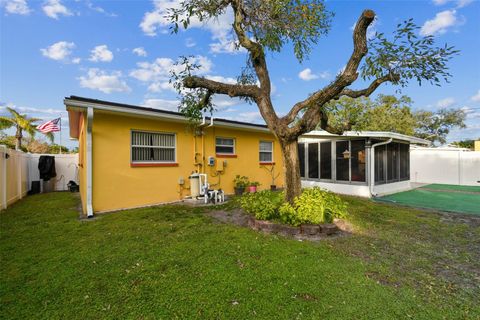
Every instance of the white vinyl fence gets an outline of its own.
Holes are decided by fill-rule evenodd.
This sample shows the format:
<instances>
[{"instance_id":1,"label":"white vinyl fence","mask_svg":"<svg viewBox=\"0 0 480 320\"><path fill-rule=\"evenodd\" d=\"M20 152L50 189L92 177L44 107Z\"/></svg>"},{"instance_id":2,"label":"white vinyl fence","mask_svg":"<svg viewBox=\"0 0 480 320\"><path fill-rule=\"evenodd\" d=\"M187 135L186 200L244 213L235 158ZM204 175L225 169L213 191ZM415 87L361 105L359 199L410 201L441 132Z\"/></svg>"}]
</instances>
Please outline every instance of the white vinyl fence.
<instances>
[{"instance_id":1,"label":"white vinyl fence","mask_svg":"<svg viewBox=\"0 0 480 320\"><path fill-rule=\"evenodd\" d=\"M43 154L32 154L10 149L0 144L0 209L4 209L15 202L26 196L31 187L31 181L39 180L38 159ZM68 190L67 184L71 180L78 182L78 154L55 154L55 164L57 177L53 179L53 184L56 191Z\"/></svg>"},{"instance_id":2,"label":"white vinyl fence","mask_svg":"<svg viewBox=\"0 0 480 320\"><path fill-rule=\"evenodd\" d=\"M448 148L418 148L411 148L410 155L410 178L412 182L425 183L434 183L475 186L480 186L480 152L470 151L466 151L462 149Z\"/></svg>"}]
</instances>

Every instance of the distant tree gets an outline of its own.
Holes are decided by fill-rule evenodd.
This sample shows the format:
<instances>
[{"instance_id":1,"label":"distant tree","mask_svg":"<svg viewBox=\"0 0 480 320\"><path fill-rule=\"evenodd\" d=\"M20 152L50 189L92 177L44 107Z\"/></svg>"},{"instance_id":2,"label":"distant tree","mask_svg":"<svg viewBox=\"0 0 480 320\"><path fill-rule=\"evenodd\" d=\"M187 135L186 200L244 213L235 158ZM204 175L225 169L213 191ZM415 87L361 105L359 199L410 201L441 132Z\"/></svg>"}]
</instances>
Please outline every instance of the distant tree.
<instances>
[{"instance_id":1,"label":"distant tree","mask_svg":"<svg viewBox=\"0 0 480 320\"><path fill-rule=\"evenodd\" d=\"M451 143L451 145L456 146L462 148L474 149L474 144L475 140L471 139L465 139L467 140L456 141ZM480 136L479 138L476 140L480 140Z\"/></svg>"},{"instance_id":2,"label":"distant tree","mask_svg":"<svg viewBox=\"0 0 480 320\"><path fill-rule=\"evenodd\" d=\"M21 150L22 146L23 132L25 131L33 138L37 131L35 122L39 121L42 119L28 117L26 114L20 114L15 110L9 107L5 107L10 114L10 116L0 116L0 127L2 130L7 129L13 127L16 129L15 138L16 139L15 146L15 150ZM53 139L53 135L51 133L46 135L49 139Z\"/></svg>"},{"instance_id":3,"label":"distant tree","mask_svg":"<svg viewBox=\"0 0 480 320\"><path fill-rule=\"evenodd\" d=\"M31 139L26 146L27 151L31 153L40 153L44 154L45 153L49 153L50 147L48 144L49 143L38 141L40 140Z\"/></svg>"},{"instance_id":4,"label":"distant tree","mask_svg":"<svg viewBox=\"0 0 480 320\"><path fill-rule=\"evenodd\" d=\"M49 152L47 153L57 154L55 153L60 153L60 148L63 154L64 153L69 153L69 149L67 147L56 144L53 144L49 145Z\"/></svg>"},{"instance_id":5,"label":"distant tree","mask_svg":"<svg viewBox=\"0 0 480 320\"><path fill-rule=\"evenodd\" d=\"M415 118L417 123L417 127L415 130L415 136L431 141L435 144L437 141L441 144L445 144L447 136L452 128L458 127L459 128L466 128L465 121L466 115L464 110L443 108L435 112L422 110L415 113Z\"/></svg>"},{"instance_id":6,"label":"distant tree","mask_svg":"<svg viewBox=\"0 0 480 320\"><path fill-rule=\"evenodd\" d=\"M394 132L413 136L416 125L416 121L411 111L412 100L406 96L397 97L390 95L378 95L376 99L372 100L364 97L355 99L347 97L343 97L338 100L330 102L327 107L330 109L328 116L329 125L340 131L346 130L365 131L383 131Z\"/></svg>"},{"instance_id":7,"label":"distant tree","mask_svg":"<svg viewBox=\"0 0 480 320\"><path fill-rule=\"evenodd\" d=\"M179 61L179 65L172 74L172 80L181 97L180 110L190 118L197 119L205 112L215 112L212 96L219 94L237 97L256 104L268 127L278 140L282 151L284 167L285 195L287 201L293 203L294 198L301 193L301 185L297 145L298 136L315 129L319 123L321 128L334 133L339 132L328 125L328 115L325 106L328 102L345 96L353 98L368 97L382 84L387 82L399 86L406 86L410 80L415 80L420 84L425 81L436 85L449 78L447 63L457 52L453 47L435 45L433 36L418 38L418 28L411 19L398 24L391 39L387 39L382 32L367 42L367 30L376 17L372 10L364 10L355 24L353 35L353 51L344 68L330 84L313 92L305 99L296 103L284 116L279 116L276 112L271 98L272 86L267 63L267 52L273 53L282 51L284 45L290 44L297 59L301 62L307 57L320 38L329 32L332 15L326 8L323 0L186 0L171 8L167 16L171 22L173 31L178 32L180 28L188 28L190 24L216 19L231 9L232 14L232 25L238 48L243 48L248 56L245 66L234 84L217 81L194 75L200 66L185 57ZM350 87L359 77L369 82L368 87L359 90ZM332 47L325 50L336 49Z\"/></svg>"}]
</instances>

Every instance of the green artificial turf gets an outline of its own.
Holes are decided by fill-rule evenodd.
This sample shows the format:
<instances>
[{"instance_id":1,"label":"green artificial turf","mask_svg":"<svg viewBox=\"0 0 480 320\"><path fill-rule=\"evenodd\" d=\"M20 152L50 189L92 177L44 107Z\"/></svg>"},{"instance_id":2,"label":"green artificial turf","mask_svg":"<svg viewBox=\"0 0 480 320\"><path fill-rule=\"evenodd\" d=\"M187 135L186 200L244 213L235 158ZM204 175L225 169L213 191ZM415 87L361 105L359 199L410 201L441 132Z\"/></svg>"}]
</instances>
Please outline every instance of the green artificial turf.
<instances>
[{"instance_id":1,"label":"green artificial turf","mask_svg":"<svg viewBox=\"0 0 480 320\"><path fill-rule=\"evenodd\" d=\"M452 191L463 192L461 191L469 192L473 192L480 193L480 186L468 186L458 185L438 184L430 184L422 187L420 188L423 189L439 190L448 191Z\"/></svg>"},{"instance_id":2,"label":"green artificial turf","mask_svg":"<svg viewBox=\"0 0 480 320\"><path fill-rule=\"evenodd\" d=\"M376 203L363 199L348 197L350 216L348 220L356 231L350 236L315 243L262 234L246 228L219 223L203 213L205 209L176 206L144 208L103 215L89 221L78 221L78 198L68 192L28 196L0 214L0 318L5 319L253 319L478 319L480 315L480 259L478 249L480 242L479 226L428 212Z\"/></svg>"},{"instance_id":3,"label":"green artificial turf","mask_svg":"<svg viewBox=\"0 0 480 320\"><path fill-rule=\"evenodd\" d=\"M390 202L398 204L416 207L434 209L446 211L480 215L480 187L471 186L442 185L440 184L431 184L420 188L404 192L394 194L382 197L376 200Z\"/></svg>"}]
</instances>

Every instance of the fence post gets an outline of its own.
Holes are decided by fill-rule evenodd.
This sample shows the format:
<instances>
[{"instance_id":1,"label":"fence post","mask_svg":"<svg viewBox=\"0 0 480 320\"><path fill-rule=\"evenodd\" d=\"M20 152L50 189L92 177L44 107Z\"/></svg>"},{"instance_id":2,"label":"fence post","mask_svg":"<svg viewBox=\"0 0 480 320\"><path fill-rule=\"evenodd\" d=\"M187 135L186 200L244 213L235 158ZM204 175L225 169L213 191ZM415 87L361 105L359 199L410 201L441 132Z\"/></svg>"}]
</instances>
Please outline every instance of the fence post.
<instances>
[{"instance_id":1,"label":"fence post","mask_svg":"<svg viewBox=\"0 0 480 320\"><path fill-rule=\"evenodd\" d=\"M0 170L2 174L1 175L1 179L0 183L1 187L0 193L1 201L1 209L6 209L7 207L7 189L6 191L7 185L7 166L6 168L7 162L6 164L7 159L6 158L7 150L6 146L2 145L0 145L0 154L1 160L0 158L1 165Z\"/></svg>"}]
</instances>

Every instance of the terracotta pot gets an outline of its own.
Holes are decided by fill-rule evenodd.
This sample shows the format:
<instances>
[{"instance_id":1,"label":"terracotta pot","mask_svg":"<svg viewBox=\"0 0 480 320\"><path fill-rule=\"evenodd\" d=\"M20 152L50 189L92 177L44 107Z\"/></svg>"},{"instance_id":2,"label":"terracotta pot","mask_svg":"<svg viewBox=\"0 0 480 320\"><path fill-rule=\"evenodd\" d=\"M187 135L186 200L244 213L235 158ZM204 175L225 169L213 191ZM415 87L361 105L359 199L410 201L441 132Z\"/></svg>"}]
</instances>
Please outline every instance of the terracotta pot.
<instances>
[{"instance_id":1,"label":"terracotta pot","mask_svg":"<svg viewBox=\"0 0 480 320\"><path fill-rule=\"evenodd\" d=\"M255 193L257 190L257 186L249 186L248 188L250 193Z\"/></svg>"}]
</instances>

